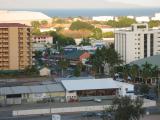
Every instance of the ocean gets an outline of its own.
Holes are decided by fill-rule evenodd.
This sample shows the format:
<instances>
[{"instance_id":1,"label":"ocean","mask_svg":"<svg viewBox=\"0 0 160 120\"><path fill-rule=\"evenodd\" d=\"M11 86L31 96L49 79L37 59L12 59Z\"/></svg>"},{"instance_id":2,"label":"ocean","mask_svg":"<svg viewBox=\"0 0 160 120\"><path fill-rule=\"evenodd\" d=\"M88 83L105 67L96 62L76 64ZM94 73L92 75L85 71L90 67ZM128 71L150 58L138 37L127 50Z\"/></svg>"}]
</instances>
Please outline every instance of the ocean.
<instances>
[{"instance_id":1,"label":"ocean","mask_svg":"<svg viewBox=\"0 0 160 120\"><path fill-rule=\"evenodd\" d=\"M154 16L155 13L160 12L160 8L142 8L122 9L123 8L119 9L109 9L105 8L107 9L30 9L30 11L34 11L41 12L51 17L73 17L82 16L86 17L99 16L126 16L130 15L137 16L150 16L150 17Z\"/></svg>"}]
</instances>

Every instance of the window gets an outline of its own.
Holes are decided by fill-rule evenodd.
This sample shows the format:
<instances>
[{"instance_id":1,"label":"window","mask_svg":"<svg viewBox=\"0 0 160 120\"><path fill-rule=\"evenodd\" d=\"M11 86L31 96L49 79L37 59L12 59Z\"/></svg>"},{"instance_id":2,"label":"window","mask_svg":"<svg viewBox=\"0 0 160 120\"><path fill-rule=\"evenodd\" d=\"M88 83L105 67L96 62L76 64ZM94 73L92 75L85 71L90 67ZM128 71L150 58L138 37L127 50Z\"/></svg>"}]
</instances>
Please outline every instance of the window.
<instances>
[{"instance_id":1,"label":"window","mask_svg":"<svg viewBox=\"0 0 160 120\"><path fill-rule=\"evenodd\" d=\"M154 44L153 45L154 35L152 33L150 36L150 56L153 56L153 52Z\"/></svg>"},{"instance_id":2,"label":"window","mask_svg":"<svg viewBox=\"0 0 160 120\"><path fill-rule=\"evenodd\" d=\"M144 34L144 58L148 57L147 56L147 34Z\"/></svg>"},{"instance_id":3,"label":"window","mask_svg":"<svg viewBox=\"0 0 160 120\"><path fill-rule=\"evenodd\" d=\"M128 91L128 88L125 88L126 92Z\"/></svg>"}]
</instances>

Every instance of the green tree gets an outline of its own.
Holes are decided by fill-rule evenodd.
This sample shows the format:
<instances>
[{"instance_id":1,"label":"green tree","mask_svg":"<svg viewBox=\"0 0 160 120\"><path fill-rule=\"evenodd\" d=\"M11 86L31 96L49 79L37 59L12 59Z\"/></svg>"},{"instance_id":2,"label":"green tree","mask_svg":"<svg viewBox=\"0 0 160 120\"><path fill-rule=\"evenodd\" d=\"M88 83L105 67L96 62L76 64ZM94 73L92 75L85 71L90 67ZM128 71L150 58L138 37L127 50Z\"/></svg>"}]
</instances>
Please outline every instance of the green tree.
<instances>
[{"instance_id":1,"label":"green tree","mask_svg":"<svg viewBox=\"0 0 160 120\"><path fill-rule=\"evenodd\" d=\"M150 64L146 62L144 62L146 63L142 65L142 76L145 81L146 83L147 81L147 80L151 78L152 74L152 64Z\"/></svg>"},{"instance_id":2,"label":"green tree","mask_svg":"<svg viewBox=\"0 0 160 120\"><path fill-rule=\"evenodd\" d=\"M68 23L65 19L56 17L52 19L52 24L63 24Z\"/></svg>"},{"instance_id":3,"label":"green tree","mask_svg":"<svg viewBox=\"0 0 160 120\"><path fill-rule=\"evenodd\" d=\"M113 103L111 107L106 109L104 112L106 115L107 116L104 116L103 120L110 120L108 114L112 114L114 116L115 120L140 120L140 117L143 116L144 112L144 109L142 108L143 102L143 100L137 97L137 98L132 100L130 97L124 96L126 97L116 98L113 100Z\"/></svg>"},{"instance_id":4,"label":"green tree","mask_svg":"<svg viewBox=\"0 0 160 120\"><path fill-rule=\"evenodd\" d=\"M103 74L104 72L104 67L106 63L106 59L105 61L106 57L104 53L103 51L102 53L102 50L98 48L95 53L95 54L91 56L90 60L92 64L92 67L95 72L99 74ZM106 48L103 48L104 52Z\"/></svg>"},{"instance_id":5,"label":"green tree","mask_svg":"<svg viewBox=\"0 0 160 120\"><path fill-rule=\"evenodd\" d=\"M140 76L139 75L140 69L138 65L134 64L130 67L130 74L132 78L134 81L135 82L136 77Z\"/></svg>"},{"instance_id":6,"label":"green tree","mask_svg":"<svg viewBox=\"0 0 160 120\"><path fill-rule=\"evenodd\" d=\"M65 59L61 59L58 63L59 66L61 70L61 75L63 78L64 73L64 70L67 69L68 65L69 67L69 62L66 60Z\"/></svg>"},{"instance_id":7,"label":"green tree","mask_svg":"<svg viewBox=\"0 0 160 120\"><path fill-rule=\"evenodd\" d=\"M152 20L148 22L149 28L158 27L160 26L160 21L158 20Z\"/></svg>"},{"instance_id":8,"label":"green tree","mask_svg":"<svg viewBox=\"0 0 160 120\"><path fill-rule=\"evenodd\" d=\"M59 50L63 47L69 45L75 45L76 44L74 39L70 37L66 37L63 35L57 33L53 31L50 31L48 34L52 36L53 36L53 45L54 43Z\"/></svg>"},{"instance_id":9,"label":"green tree","mask_svg":"<svg viewBox=\"0 0 160 120\"><path fill-rule=\"evenodd\" d=\"M149 86L145 84L141 84L143 85L140 85L140 93L144 95L144 94L148 94L149 90Z\"/></svg>"},{"instance_id":10,"label":"green tree","mask_svg":"<svg viewBox=\"0 0 160 120\"><path fill-rule=\"evenodd\" d=\"M90 60L94 69L95 69L97 73L102 73L100 74L104 73L104 67L107 63L109 68L110 73L114 68L114 66L119 65L123 62L122 61L119 55L115 50L115 49L110 47L108 48L104 47L100 49L97 49L94 55L92 56L91 56Z\"/></svg>"},{"instance_id":11,"label":"green tree","mask_svg":"<svg viewBox=\"0 0 160 120\"><path fill-rule=\"evenodd\" d=\"M42 57L42 53L44 52L41 51L36 51L34 52L35 56L34 55L35 59L41 58Z\"/></svg>"},{"instance_id":12,"label":"green tree","mask_svg":"<svg viewBox=\"0 0 160 120\"><path fill-rule=\"evenodd\" d=\"M92 31L94 28L94 26L86 22L78 21L74 22L73 21L70 27L70 30L83 30L84 29Z\"/></svg>"},{"instance_id":13,"label":"green tree","mask_svg":"<svg viewBox=\"0 0 160 120\"><path fill-rule=\"evenodd\" d=\"M30 66L26 67L23 71L24 71L24 74L29 75L38 75L39 73L38 68L37 70L36 66Z\"/></svg>"},{"instance_id":14,"label":"green tree","mask_svg":"<svg viewBox=\"0 0 160 120\"><path fill-rule=\"evenodd\" d=\"M84 39L80 42L79 46L86 46L91 45L90 40L89 38L82 38Z\"/></svg>"},{"instance_id":15,"label":"green tree","mask_svg":"<svg viewBox=\"0 0 160 120\"><path fill-rule=\"evenodd\" d=\"M111 25L110 26L119 28L124 27L128 27L137 22L136 21L135 19L131 19L126 17L119 17L118 21L112 20L108 20L110 21L106 22L107 25Z\"/></svg>"},{"instance_id":16,"label":"green tree","mask_svg":"<svg viewBox=\"0 0 160 120\"><path fill-rule=\"evenodd\" d=\"M48 23L48 21L44 20L43 20L39 23L42 25L47 25Z\"/></svg>"},{"instance_id":17,"label":"green tree","mask_svg":"<svg viewBox=\"0 0 160 120\"><path fill-rule=\"evenodd\" d=\"M32 27L39 28L40 26L40 22L38 21L32 21L31 23Z\"/></svg>"},{"instance_id":18,"label":"green tree","mask_svg":"<svg viewBox=\"0 0 160 120\"><path fill-rule=\"evenodd\" d=\"M103 33L103 38L114 38L114 33L112 32L107 32Z\"/></svg>"},{"instance_id":19,"label":"green tree","mask_svg":"<svg viewBox=\"0 0 160 120\"><path fill-rule=\"evenodd\" d=\"M152 67L152 77L158 77L159 69L157 65L156 65Z\"/></svg>"},{"instance_id":20,"label":"green tree","mask_svg":"<svg viewBox=\"0 0 160 120\"><path fill-rule=\"evenodd\" d=\"M79 65L77 65L74 71L74 76L79 77L81 73L81 69Z\"/></svg>"},{"instance_id":21,"label":"green tree","mask_svg":"<svg viewBox=\"0 0 160 120\"><path fill-rule=\"evenodd\" d=\"M33 28L32 31L33 35L39 35L40 33L39 26L40 28L40 22L38 21L32 21L31 24Z\"/></svg>"},{"instance_id":22,"label":"green tree","mask_svg":"<svg viewBox=\"0 0 160 120\"><path fill-rule=\"evenodd\" d=\"M102 30L100 28L96 28L93 30L93 34L92 37L98 40L102 39Z\"/></svg>"},{"instance_id":23,"label":"green tree","mask_svg":"<svg viewBox=\"0 0 160 120\"><path fill-rule=\"evenodd\" d=\"M123 66L123 76L126 81L130 73L130 66L127 64Z\"/></svg>"}]
</instances>

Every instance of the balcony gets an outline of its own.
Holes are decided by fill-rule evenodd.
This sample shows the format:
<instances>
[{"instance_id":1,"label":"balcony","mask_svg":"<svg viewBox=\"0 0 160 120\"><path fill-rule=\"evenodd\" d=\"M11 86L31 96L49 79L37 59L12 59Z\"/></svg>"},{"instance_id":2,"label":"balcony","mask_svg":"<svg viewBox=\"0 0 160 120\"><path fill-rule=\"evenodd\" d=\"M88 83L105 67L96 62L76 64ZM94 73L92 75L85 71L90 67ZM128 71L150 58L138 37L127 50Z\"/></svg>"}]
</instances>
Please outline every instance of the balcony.
<instances>
[{"instance_id":1,"label":"balcony","mask_svg":"<svg viewBox=\"0 0 160 120\"><path fill-rule=\"evenodd\" d=\"M2 54L3 57L9 57L9 54Z\"/></svg>"}]
</instances>

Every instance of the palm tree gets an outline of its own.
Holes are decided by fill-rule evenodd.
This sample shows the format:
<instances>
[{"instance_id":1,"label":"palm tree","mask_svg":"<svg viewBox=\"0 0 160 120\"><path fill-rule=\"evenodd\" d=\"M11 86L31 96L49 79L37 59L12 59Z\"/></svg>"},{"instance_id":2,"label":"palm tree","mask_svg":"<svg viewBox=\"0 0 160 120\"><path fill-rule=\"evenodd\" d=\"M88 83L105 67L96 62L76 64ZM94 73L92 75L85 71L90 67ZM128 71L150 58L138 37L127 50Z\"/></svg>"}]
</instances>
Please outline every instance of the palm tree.
<instances>
[{"instance_id":1,"label":"palm tree","mask_svg":"<svg viewBox=\"0 0 160 120\"><path fill-rule=\"evenodd\" d=\"M133 64L130 69L130 74L132 78L134 81L135 82L136 77L140 76L139 75L139 73L140 69L138 65L134 64Z\"/></svg>"},{"instance_id":2,"label":"palm tree","mask_svg":"<svg viewBox=\"0 0 160 120\"><path fill-rule=\"evenodd\" d=\"M129 75L130 67L127 63L124 67L123 65L123 76L126 81Z\"/></svg>"},{"instance_id":3,"label":"palm tree","mask_svg":"<svg viewBox=\"0 0 160 120\"><path fill-rule=\"evenodd\" d=\"M151 78L152 76L152 64L150 64L146 62L144 62L146 63L142 65L142 76L145 81L146 84L147 80Z\"/></svg>"},{"instance_id":4,"label":"palm tree","mask_svg":"<svg viewBox=\"0 0 160 120\"><path fill-rule=\"evenodd\" d=\"M60 67L61 71L61 72L62 77L64 73L64 69L68 69L67 68L69 64L69 62L67 60L61 59L58 63Z\"/></svg>"},{"instance_id":5,"label":"palm tree","mask_svg":"<svg viewBox=\"0 0 160 120\"><path fill-rule=\"evenodd\" d=\"M152 77L158 77L158 75L159 69L157 65L153 66L155 67L152 67Z\"/></svg>"}]
</instances>

